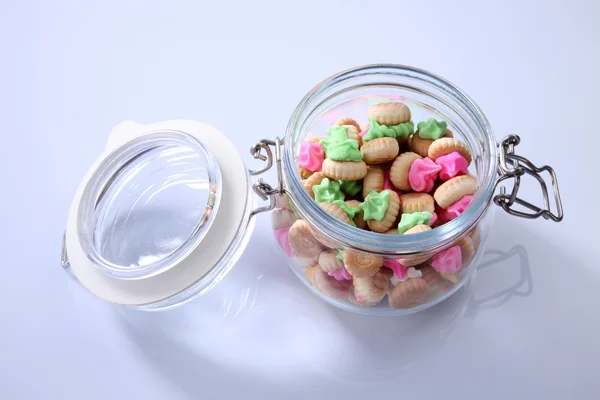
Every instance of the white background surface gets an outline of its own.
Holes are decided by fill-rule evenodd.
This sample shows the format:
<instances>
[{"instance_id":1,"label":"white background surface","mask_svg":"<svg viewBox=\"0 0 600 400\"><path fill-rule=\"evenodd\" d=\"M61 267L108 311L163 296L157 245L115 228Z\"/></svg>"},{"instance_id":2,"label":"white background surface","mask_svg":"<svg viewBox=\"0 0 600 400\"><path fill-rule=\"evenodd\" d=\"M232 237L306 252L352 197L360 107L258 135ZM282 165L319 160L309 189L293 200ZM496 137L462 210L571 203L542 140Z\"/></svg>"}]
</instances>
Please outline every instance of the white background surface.
<instances>
[{"instance_id":1,"label":"white background surface","mask_svg":"<svg viewBox=\"0 0 600 400\"><path fill-rule=\"evenodd\" d=\"M600 398L600 270L596 228L599 221L594 201L598 139L599 3L594 1L404 2L351 1L249 2L154 1L40 2L2 0L0 4L0 113L2 117L0 216L2 271L0 278L0 399L164 399L263 398L269 393L276 398L420 398L503 399L507 398L594 399ZM183 308L164 314L126 313L94 298L64 274L59 265L60 241L72 195L85 171L100 152L112 127L126 118L145 123L177 118L197 119L213 125L232 138L243 155L257 139L282 135L291 112L304 94L317 82L336 72L356 65L379 62L403 63L428 69L454 82L472 96L485 111L499 138L512 132L522 135L519 151L539 164L550 163L558 172L566 212L563 223L521 220L498 212L487 256L501 260L481 269L474 283L443 305L410 318L380 319L351 315L321 303L299 284L275 248L267 216L261 216L249 247L236 269L213 292Z\"/></svg>"}]
</instances>

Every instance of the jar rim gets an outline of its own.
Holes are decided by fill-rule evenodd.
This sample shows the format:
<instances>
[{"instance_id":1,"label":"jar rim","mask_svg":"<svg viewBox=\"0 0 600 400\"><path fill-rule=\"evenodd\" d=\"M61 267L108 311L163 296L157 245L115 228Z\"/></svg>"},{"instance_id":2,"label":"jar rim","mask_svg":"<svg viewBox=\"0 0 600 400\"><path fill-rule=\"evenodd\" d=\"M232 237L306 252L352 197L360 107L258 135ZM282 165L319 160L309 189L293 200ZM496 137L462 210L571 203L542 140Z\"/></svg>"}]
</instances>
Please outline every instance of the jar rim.
<instances>
[{"instance_id":1,"label":"jar rim","mask_svg":"<svg viewBox=\"0 0 600 400\"><path fill-rule=\"evenodd\" d=\"M451 243L470 230L483 216L490 204L495 187L496 175L498 162L496 141L490 123L481 109L465 92L449 81L437 75L422 69L400 64L369 64L348 69L331 76L320 82L307 93L298 105L291 116L287 126L285 140L284 175L287 183L286 192L302 216L322 235L343 247L347 247L383 255L396 254L413 254L426 251L434 251ZM323 210L305 191L297 168L294 164L294 134L302 114L309 102L335 84L365 75L395 75L426 83L452 97L461 107L469 112L481 128L488 157L487 169L484 173L482 184L478 187L469 206L463 214L441 226L425 232L408 235L385 235L355 228L333 217Z\"/></svg>"}]
</instances>

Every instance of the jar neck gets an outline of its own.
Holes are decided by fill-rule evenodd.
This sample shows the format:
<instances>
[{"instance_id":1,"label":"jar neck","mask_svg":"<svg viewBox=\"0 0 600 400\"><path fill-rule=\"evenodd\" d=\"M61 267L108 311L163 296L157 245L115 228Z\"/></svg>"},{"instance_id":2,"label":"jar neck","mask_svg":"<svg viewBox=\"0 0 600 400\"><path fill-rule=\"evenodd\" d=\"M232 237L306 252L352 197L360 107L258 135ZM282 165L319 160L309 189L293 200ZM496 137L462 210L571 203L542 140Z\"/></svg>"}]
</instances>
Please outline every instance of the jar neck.
<instances>
[{"instance_id":1,"label":"jar neck","mask_svg":"<svg viewBox=\"0 0 600 400\"><path fill-rule=\"evenodd\" d=\"M288 193L301 215L320 233L340 246L353 248L383 255L412 254L437 250L453 242L469 231L482 217L490 204L494 190L497 167L497 148L490 124L480 108L460 89L442 78L422 70L406 66L381 64L363 66L348 70L333 76L315 86L302 100L292 115L287 127L285 140L284 173ZM465 212L453 220L435 229L426 232L409 235L384 235L354 228L330 216L304 190L298 168L298 147L311 128L318 132L317 137L325 134L333 121L327 121L329 113L335 119L360 108L366 109L371 102L384 100L401 101L425 114L432 114L446 121L456 137L465 141L471 150L476 171L477 189L470 205Z\"/></svg>"}]
</instances>

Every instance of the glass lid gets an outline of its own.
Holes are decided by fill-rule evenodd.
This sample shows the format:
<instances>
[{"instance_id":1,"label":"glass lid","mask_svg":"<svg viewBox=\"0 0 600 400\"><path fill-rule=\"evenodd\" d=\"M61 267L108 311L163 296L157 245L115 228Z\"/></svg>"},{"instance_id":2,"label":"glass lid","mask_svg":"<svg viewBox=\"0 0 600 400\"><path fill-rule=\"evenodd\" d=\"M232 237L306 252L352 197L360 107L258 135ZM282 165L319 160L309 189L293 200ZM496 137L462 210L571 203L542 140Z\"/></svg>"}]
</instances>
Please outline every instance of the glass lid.
<instances>
[{"instance_id":1,"label":"glass lid","mask_svg":"<svg viewBox=\"0 0 600 400\"><path fill-rule=\"evenodd\" d=\"M183 132L164 130L149 133L128 143L104 161L93 176L84 192L78 215L78 231L81 244L97 268L110 275L124 279L133 279L157 273L172 265L185 256L204 238L214 220L221 196L221 175L219 166L215 159L199 141Z\"/></svg>"},{"instance_id":2,"label":"glass lid","mask_svg":"<svg viewBox=\"0 0 600 400\"><path fill-rule=\"evenodd\" d=\"M249 186L249 174L236 148L220 131L198 121L176 120L147 125L126 122L116 127L110 135L107 148L87 173L72 202L65 237L66 254L73 272L80 282L93 293L106 300L123 305L146 306L169 300L186 292L201 293L216 284L231 268L250 234L251 226L248 222L252 208Z\"/></svg>"}]
</instances>

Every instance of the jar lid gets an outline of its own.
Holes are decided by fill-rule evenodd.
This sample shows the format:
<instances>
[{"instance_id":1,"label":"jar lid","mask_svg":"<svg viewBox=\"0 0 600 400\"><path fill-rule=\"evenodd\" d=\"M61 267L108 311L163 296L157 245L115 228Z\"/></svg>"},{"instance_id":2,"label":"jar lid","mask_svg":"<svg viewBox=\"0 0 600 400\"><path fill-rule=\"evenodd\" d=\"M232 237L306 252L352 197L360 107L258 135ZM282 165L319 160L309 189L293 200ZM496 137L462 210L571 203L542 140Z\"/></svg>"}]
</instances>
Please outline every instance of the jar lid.
<instances>
[{"instance_id":1,"label":"jar lid","mask_svg":"<svg viewBox=\"0 0 600 400\"><path fill-rule=\"evenodd\" d=\"M111 132L106 149L90 169L77 190L70 209L65 236L65 246L73 273L85 287L100 298L116 304L143 306L169 299L192 287L206 287L215 283L227 273L241 249L248 242L239 238L249 236L252 224L248 224L251 205L248 172L238 151L225 135L209 125L195 121L177 120L147 125L125 122L119 125Z\"/></svg>"}]
</instances>

